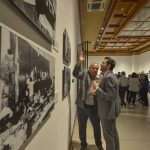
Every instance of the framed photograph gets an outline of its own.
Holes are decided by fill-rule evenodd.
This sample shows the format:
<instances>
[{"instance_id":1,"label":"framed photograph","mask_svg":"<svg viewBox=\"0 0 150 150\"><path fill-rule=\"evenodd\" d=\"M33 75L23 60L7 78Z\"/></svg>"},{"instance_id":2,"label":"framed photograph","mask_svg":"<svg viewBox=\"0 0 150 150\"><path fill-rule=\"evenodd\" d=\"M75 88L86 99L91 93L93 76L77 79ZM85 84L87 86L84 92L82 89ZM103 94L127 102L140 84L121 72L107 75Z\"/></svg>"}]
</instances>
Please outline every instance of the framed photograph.
<instances>
[{"instance_id":1,"label":"framed photograph","mask_svg":"<svg viewBox=\"0 0 150 150\"><path fill-rule=\"evenodd\" d=\"M71 81L71 71L69 67L68 69L65 65L64 67L63 74L63 82L62 86L63 84L62 91L63 94L62 95L63 98L67 96L69 94Z\"/></svg>"},{"instance_id":2,"label":"framed photograph","mask_svg":"<svg viewBox=\"0 0 150 150\"><path fill-rule=\"evenodd\" d=\"M71 60L71 46L69 37L67 32L66 29L65 29L63 33L63 61L65 65L66 63L66 65L70 64Z\"/></svg>"},{"instance_id":3,"label":"framed photograph","mask_svg":"<svg viewBox=\"0 0 150 150\"><path fill-rule=\"evenodd\" d=\"M55 87L55 59L40 47L39 47L25 38L21 37L8 28L4 26L0 25L0 51L0 112L0 135L1 149L17 150L23 147L33 136L48 118L51 111L53 110L55 101L54 99Z\"/></svg>"},{"instance_id":4,"label":"framed photograph","mask_svg":"<svg viewBox=\"0 0 150 150\"><path fill-rule=\"evenodd\" d=\"M11 2L29 19L43 34L53 45L55 39L55 35L56 19L56 0L8 0Z\"/></svg>"}]
</instances>

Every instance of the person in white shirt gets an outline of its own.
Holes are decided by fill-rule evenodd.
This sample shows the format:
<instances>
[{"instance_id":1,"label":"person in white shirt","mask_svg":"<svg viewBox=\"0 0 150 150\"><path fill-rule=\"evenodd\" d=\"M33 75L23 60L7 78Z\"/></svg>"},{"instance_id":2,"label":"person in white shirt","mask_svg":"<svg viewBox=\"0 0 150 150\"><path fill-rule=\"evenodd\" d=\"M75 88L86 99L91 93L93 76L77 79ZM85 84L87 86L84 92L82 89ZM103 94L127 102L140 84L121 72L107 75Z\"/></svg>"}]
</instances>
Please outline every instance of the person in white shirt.
<instances>
[{"instance_id":1,"label":"person in white shirt","mask_svg":"<svg viewBox=\"0 0 150 150\"><path fill-rule=\"evenodd\" d=\"M139 90L140 83L138 77L137 79L137 74L134 72L133 72L130 79L129 80L129 93L130 91L129 100L129 105L130 103L134 106L137 106L135 105L136 95Z\"/></svg>"},{"instance_id":2,"label":"person in white shirt","mask_svg":"<svg viewBox=\"0 0 150 150\"><path fill-rule=\"evenodd\" d=\"M127 77L126 78L126 74L123 70L123 72L121 72L121 77L119 79L119 94L121 101L121 106L124 107L122 106L126 107L125 96L126 93L129 85L129 81Z\"/></svg>"}]
</instances>

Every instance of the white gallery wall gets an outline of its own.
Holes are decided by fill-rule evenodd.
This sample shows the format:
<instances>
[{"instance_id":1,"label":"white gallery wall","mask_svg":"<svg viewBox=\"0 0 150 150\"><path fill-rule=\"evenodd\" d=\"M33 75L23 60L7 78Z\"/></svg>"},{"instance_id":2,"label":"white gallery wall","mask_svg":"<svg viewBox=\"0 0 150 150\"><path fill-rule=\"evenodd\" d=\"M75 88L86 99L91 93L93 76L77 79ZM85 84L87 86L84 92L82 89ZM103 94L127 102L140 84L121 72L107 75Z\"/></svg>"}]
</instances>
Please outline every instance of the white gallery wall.
<instances>
[{"instance_id":1,"label":"white gallery wall","mask_svg":"<svg viewBox=\"0 0 150 150\"><path fill-rule=\"evenodd\" d=\"M150 69L150 51L143 53L139 55L134 56L136 57L136 58L134 63L136 67L136 71L139 72L145 71L143 72L148 73Z\"/></svg>"},{"instance_id":2,"label":"white gallery wall","mask_svg":"<svg viewBox=\"0 0 150 150\"><path fill-rule=\"evenodd\" d=\"M138 73L143 71L147 74L150 69L150 51L143 53L139 55L125 56L109 56L112 57L116 62L116 66L114 70L114 73L121 72L121 71L125 71L127 75L133 73L131 72L136 72ZM89 64L93 62L100 63L101 63L106 56L90 56L88 57L89 59Z\"/></svg>"},{"instance_id":3,"label":"white gallery wall","mask_svg":"<svg viewBox=\"0 0 150 150\"><path fill-rule=\"evenodd\" d=\"M80 32L79 23L78 6L77 1L71 0L57 0L56 35L56 48L58 51L57 53L45 38L43 36L24 15L9 2L5 0L0 0L0 22L4 24L21 35L37 44L38 45L49 51L48 53L55 58L55 89L58 93L58 101L55 106L52 112L50 117L35 136L34 136L24 149L29 150L68 150L69 142L72 131L76 113L75 101L76 99L76 82L71 82L71 86L70 97L68 96L62 100L62 71L64 67L63 60L63 33L64 29L66 29L70 39L71 47L71 63L69 67L72 71L76 62L76 48L78 43L80 43ZM71 72L71 80L73 78Z\"/></svg>"},{"instance_id":4,"label":"white gallery wall","mask_svg":"<svg viewBox=\"0 0 150 150\"><path fill-rule=\"evenodd\" d=\"M121 72L121 71L125 71L127 73L125 74L130 74L133 70L132 61L132 57L130 56L109 56L112 57L116 62L116 66L114 70L114 73ZM101 63L106 56L89 56L89 64L93 62L100 63Z\"/></svg>"}]
</instances>

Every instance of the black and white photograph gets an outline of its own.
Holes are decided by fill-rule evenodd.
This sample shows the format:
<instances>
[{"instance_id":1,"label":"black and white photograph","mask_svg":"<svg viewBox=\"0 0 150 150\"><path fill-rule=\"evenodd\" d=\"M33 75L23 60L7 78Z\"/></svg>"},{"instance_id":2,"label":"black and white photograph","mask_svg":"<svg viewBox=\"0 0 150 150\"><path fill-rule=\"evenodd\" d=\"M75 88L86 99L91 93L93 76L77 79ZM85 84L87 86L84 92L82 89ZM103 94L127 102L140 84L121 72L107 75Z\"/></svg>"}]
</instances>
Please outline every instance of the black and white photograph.
<instances>
[{"instance_id":1,"label":"black and white photograph","mask_svg":"<svg viewBox=\"0 0 150 150\"><path fill-rule=\"evenodd\" d=\"M66 28L63 33L63 62L66 64L70 64L71 60L71 46L69 37Z\"/></svg>"},{"instance_id":2,"label":"black and white photograph","mask_svg":"<svg viewBox=\"0 0 150 150\"><path fill-rule=\"evenodd\" d=\"M69 94L71 81L71 72L70 68L69 68L65 66L64 65L63 76L63 85L62 83L63 87L62 86L63 91L61 92L63 92L62 97L63 95L63 98L67 96Z\"/></svg>"},{"instance_id":3,"label":"black and white photograph","mask_svg":"<svg viewBox=\"0 0 150 150\"><path fill-rule=\"evenodd\" d=\"M29 138L31 139L32 135L36 133L38 130L49 117L50 114L54 107L55 101L55 59L45 51L41 48L26 39L19 36L6 27L1 25L0 44L0 80L0 150L17 150L24 146L25 143L27 143Z\"/></svg>"},{"instance_id":4,"label":"black and white photograph","mask_svg":"<svg viewBox=\"0 0 150 150\"><path fill-rule=\"evenodd\" d=\"M56 18L56 7L57 3L56 0L8 0L11 2L29 19L44 35L52 44L54 44L55 36Z\"/></svg>"}]
</instances>

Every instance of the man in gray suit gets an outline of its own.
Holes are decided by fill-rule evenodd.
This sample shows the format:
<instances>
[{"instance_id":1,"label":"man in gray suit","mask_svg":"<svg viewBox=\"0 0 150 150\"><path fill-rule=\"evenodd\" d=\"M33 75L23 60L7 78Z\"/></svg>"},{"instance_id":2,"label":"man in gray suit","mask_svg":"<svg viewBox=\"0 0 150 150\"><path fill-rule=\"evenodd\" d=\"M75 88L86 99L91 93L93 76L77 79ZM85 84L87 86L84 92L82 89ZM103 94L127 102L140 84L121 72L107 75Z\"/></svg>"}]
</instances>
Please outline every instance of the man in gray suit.
<instances>
[{"instance_id":1,"label":"man in gray suit","mask_svg":"<svg viewBox=\"0 0 150 150\"><path fill-rule=\"evenodd\" d=\"M106 142L106 150L120 150L119 142L119 138L116 126L116 119L119 115L120 111L121 113L119 94L119 89L118 80L116 76L113 72L114 66L115 68L116 63L113 59L109 57L105 57L105 58L101 65L101 69L100 70L102 71L103 77L99 84L98 85L95 81L92 85L93 89L93 95L97 95L98 111L98 113L101 119L102 128L103 130L104 138Z\"/></svg>"},{"instance_id":2,"label":"man in gray suit","mask_svg":"<svg viewBox=\"0 0 150 150\"><path fill-rule=\"evenodd\" d=\"M97 109L97 105L95 100L96 98L96 96L91 95L90 92L90 86L93 81L97 79L98 78L96 78L99 67L99 65L95 63L92 63L89 68L88 70L81 71L80 66L84 59L83 55L80 55L78 63L75 67L73 71L73 76L79 79L80 79L80 88L79 88L76 102L77 108L77 113L79 128L79 135L81 143L81 149L79 150L87 150L86 131L87 122L88 118L89 118L93 127L94 133L95 142L98 148L98 150L103 150L101 139L101 138L100 119L98 115Z\"/></svg>"}]
</instances>

